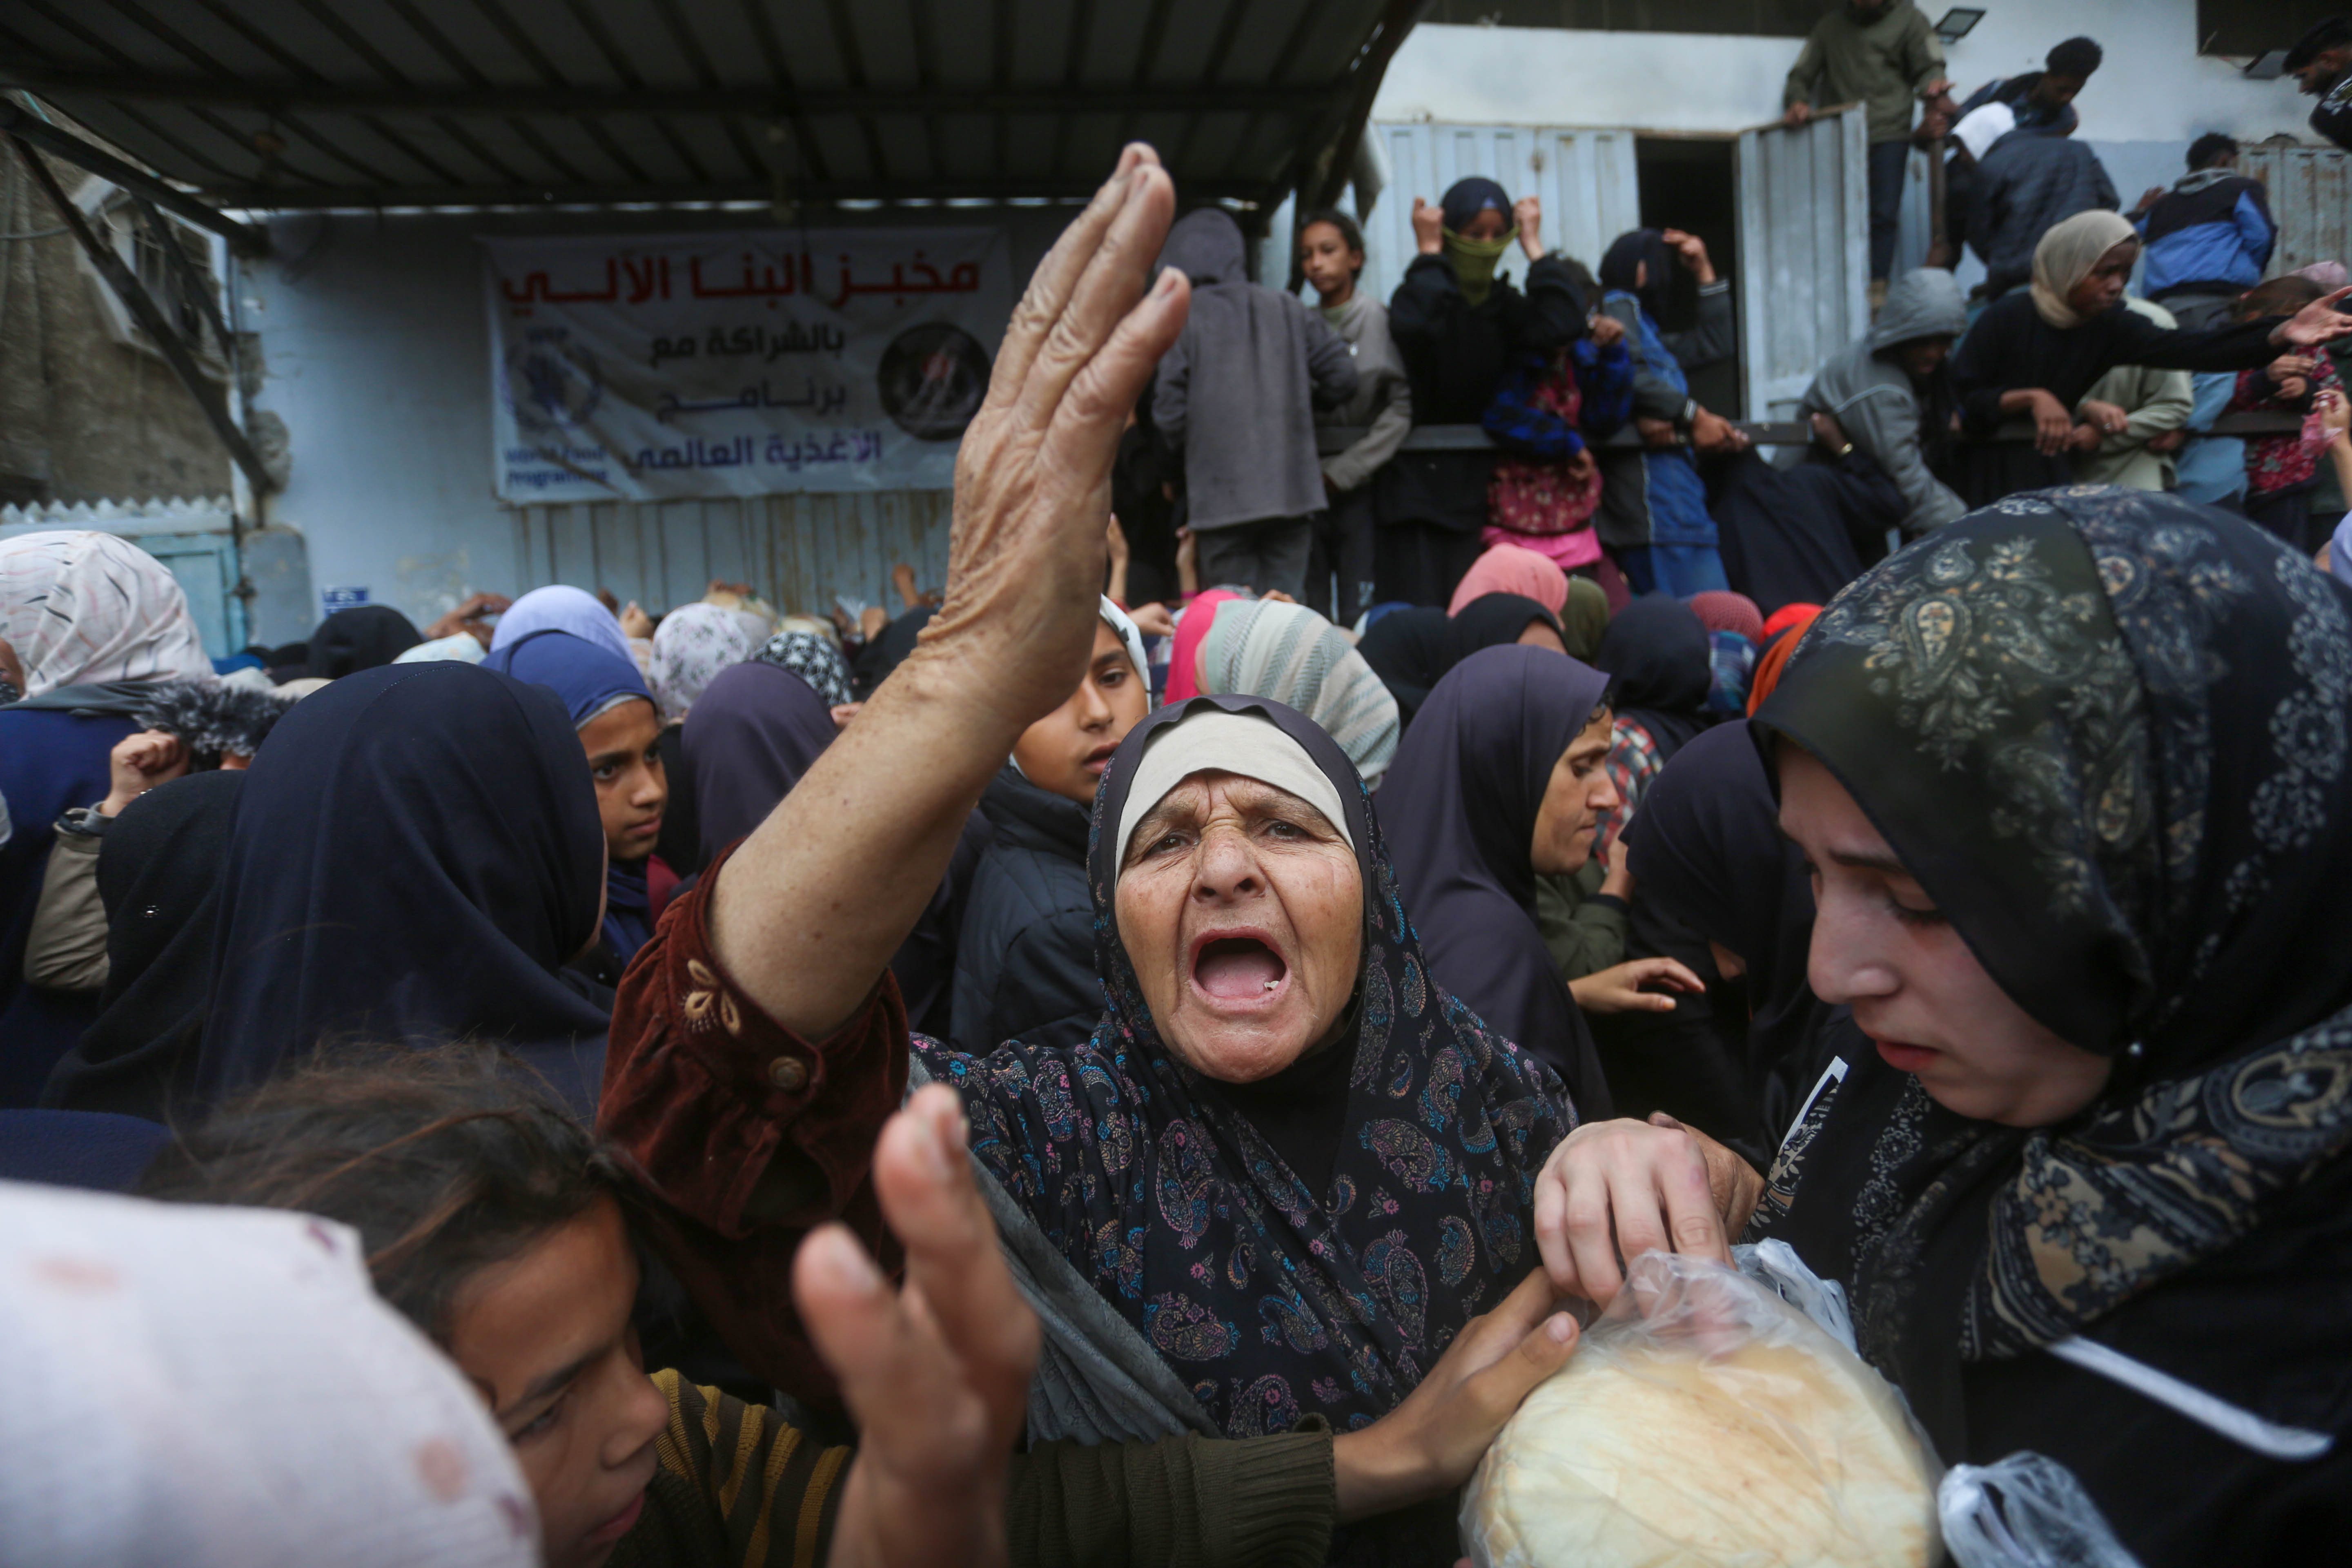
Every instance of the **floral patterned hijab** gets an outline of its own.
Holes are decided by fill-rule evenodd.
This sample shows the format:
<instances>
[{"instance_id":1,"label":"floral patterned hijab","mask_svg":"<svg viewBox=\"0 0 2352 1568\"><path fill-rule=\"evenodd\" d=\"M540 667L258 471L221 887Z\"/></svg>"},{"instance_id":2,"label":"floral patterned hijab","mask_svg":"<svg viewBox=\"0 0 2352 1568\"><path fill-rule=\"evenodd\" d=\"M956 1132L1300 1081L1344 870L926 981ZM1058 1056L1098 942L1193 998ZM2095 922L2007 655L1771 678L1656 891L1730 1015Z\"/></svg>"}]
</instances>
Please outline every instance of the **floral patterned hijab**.
<instances>
[{"instance_id":1,"label":"floral patterned hijab","mask_svg":"<svg viewBox=\"0 0 2352 1568\"><path fill-rule=\"evenodd\" d=\"M1793 1134L1775 1170L1774 1226L1821 1271L1847 1277L1864 1352L1898 1377L1933 1429L1963 1363L2012 1355L2066 1338L2291 1213L2311 1214L2314 1184L2344 1184L2352 1121L2352 595L2256 527L2163 494L2086 487L2013 495L1918 542L1847 587L1818 618L1755 722L1803 747L1840 779L2004 991L2038 1021L2077 1046L2117 1059L2103 1098L2070 1122L2029 1131L1961 1119L1874 1058L1858 1065L1818 1131ZM2197 1345L2289 1335L2294 1310L2246 1290L2200 1295Z\"/></svg>"},{"instance_id":2,"label":"floral patterned hijab","mask_svg":"<svg viewBox=\"0 0 2352 1568\"><path fill-rule=\"evenodd\" d=\"M683 721L694 703L721 670L749 659L761 643L746 624L744 613L705 603L695 603L677 608L665 616L655 633L649 679L665 721Z\"/></svg>"},{"instance_id":3,"label":"floral patterned hijab","mask_svg":"<svg viewBox=\"0 0 2352 1568\"><path fill-rule=\"evenodd\" d=\"M1227 1436L1278 1433L1311 1413L1344 1430L1386 1415L1421 1381L1467 1319L1493 1306L1538 1263L1532 1231L1533 1179L1574 1120L1556 1076L1496 1037L1433 984L1400 899L1368 793L1339 746L1305 717L1264 698L1202 697L1161 710L1131 731L1107 771L1095 812L1089 864L1106 1014L1088 1042L1064 1051L1009 1043L981 1058L918 1039L928 1070L960 1088L973 1124L973 1152L1095 1289L1153 1346ZM1320 1194L1292 1171L1228 1088L1189 1069L1162 1044L1113 921L1116 825L1151 735L1206 707L1260 716L1297 742L1341 795L1364 881L1363 952L1352 1026L1328 1050L1349 1053L1348 1072L1326 1075L1345 1106L1333 1175Z\"/></svg>"}]
</instances>

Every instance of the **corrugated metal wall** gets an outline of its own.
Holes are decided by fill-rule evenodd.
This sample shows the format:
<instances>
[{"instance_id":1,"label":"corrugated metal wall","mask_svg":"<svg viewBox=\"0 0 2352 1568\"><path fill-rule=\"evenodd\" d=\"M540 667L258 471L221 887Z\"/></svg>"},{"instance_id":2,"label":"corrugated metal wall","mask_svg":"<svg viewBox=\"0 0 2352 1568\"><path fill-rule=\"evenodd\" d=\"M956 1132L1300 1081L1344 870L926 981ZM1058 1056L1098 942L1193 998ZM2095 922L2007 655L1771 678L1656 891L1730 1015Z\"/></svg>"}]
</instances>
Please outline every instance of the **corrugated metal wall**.
<instances>
[{"instance_id":1,"label":"corrugated metal wall","mask_svg":"<svg viewBox=\"0 0 2352 1568\"><path fill-rule=\"evenodd\" d=\"M951 497L949 491L914 490L868 493L808 494L689 501L534 506L514 510L523 581L608 588L624 602L633 599L656 612L702 597L711 579L748 583L783 611L823 615L838 596L898 608L888 573L898 561L914 565L919 586L938 589L945 581Z\"/></svg>"},{"instance_id":2,"label":"corrugated metal wall","mask_svg":"<svg viewBox=\"0 0 2352 1568\"><path fill-rule=\"evenodd\" d=\"M2334 148L2245 145L2240 154L2240 172L2265 182L2269 205L2281 230L2269 275L2276 276L2324 259L2352 262L2352 155Z\"/></svg>"},{"instance_id":3,"label":"corrugated metal wall","mask_svg":"<svg viewBox=\"0 0 2352 1568\"><path fill-rule=\"evenodd\" d=\"M1755 419L1787 419L1822 362L1858 337L1869 321L1866 149L1863 111L1857 108L1802 127L1747 132L1738 138L1737 168L1740 250L1734 285L1738 291L1747 416Z\"/></svg>"},{"instance_id":4,"label":"corrugated metal wall","mask_svg":"<svg viewBox=\"0 0 2352 1568\"><path fill-rule=\"evenodd\" d=\"M1371 127L1387 164L1387 183L1366 227L1366 265L1360 287L1380 300L1389 299L1416 252L1410 219L1416 195L1434 203L1455 180L1473 174L1494 178L1515 196L1534 193L1544 204L1542 237L1548 247L1594 265L1612 238L1641 225L1633 132L1627 130L1389 122ZM1501 265L1516 276L1524 276L1524 257L1515 250Z\"/></svg>"}]
</instances>

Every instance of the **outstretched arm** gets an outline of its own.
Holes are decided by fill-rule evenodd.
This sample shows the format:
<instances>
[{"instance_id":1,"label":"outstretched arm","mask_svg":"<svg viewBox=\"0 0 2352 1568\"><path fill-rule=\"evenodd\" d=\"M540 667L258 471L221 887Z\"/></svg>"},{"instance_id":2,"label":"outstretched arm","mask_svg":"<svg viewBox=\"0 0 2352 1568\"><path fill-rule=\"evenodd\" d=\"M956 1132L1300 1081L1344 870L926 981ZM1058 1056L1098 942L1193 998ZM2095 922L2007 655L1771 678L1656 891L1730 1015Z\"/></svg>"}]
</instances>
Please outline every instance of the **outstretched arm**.
<instances>
[{"instance_id":1,"label":"outstretched arm","mask_svg":"<svg viewBox=\"0 0 2352 1568\"><path fill-rule=\"evenodd\" d=\"M1110 469L1128 412L1184 321L1190 291L1182 273L1169 268L1146 298L1146 282L1173 214L1174 188L1153 152L1139 143L1041 264L1010 321L985 400L959 452L946 601L914 651L730 861L711 892L714 954L749 996L780 1026L812 1040L834 1031L865 999L936 889L965 818L1024 728L1065 700L1088 656L1103 574Z\"/></svg>"}]
</instances>

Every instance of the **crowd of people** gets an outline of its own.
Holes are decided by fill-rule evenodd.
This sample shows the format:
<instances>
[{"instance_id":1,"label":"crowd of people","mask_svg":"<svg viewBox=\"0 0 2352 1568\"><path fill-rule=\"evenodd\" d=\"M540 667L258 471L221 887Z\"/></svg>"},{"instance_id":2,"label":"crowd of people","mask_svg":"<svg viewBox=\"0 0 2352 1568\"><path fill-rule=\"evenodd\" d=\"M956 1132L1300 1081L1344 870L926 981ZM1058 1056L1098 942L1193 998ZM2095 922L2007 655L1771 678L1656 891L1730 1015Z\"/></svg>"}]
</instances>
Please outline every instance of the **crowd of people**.
<instances>
[{"instance_id":1,"label":"crowd of people","mask_svg":"<svg viewBox=\"0 0 2352 1568\"><path fill-rule=\"evenodd\" d=\"M123 538L64 531L0 542L0 1315L35 1346L34 1394L0 1406L2 1563L1453 1563L1458 1490L1527 1391L1569 1362L1636 1256L1778 1237L1845 1291L1861 1354L1898 1388L1943 1462L2047 1455L2147 1568L2322 1560L2352 1519L2342 1305L2352 1282L2352 971L2330 958L2352 856L2352 594L2302 531L2321 458L2352 479L2352 416L2328 366L2344 291L2244 271L2261 197L2205 144L2145 215L2058 214L1976 321L1947 270L1892 279L1871 333L1821 370L1808 458L1775 468L1688 393L1687 368L1730 350L1727 286L1695 236L1640 230L1586 268L1544 246L1538 204L1477 178L1413 205L1419 253L1387 309L1358 292L1361 234L1339 212L1301 224L1298 261L1318 305L1246 280L1240 231L1134 146L1031 279L961 451L946 582L856 618L784 616L741 583L658 615L572 585L474 598L426 629L383 606L338 610L304 644L209 660L169 571ZM2235 516L2158 443L2211 401L2186 372L2229 383L2220 406L2308 408L2306 429L2245 439ZM1976 96L2063 138L2065 59ZM1903 103L1949 87L1909 30ZM1408 446L1424 424L1481 425L1490 447ZM1800 61L1839 92L1853 48L1833 40ZM2125 290L2141 255L2185 322ZM107 1428L102 1486L65 1433ZM149 1385L91 1415L130 1363Z\"/></svg>"}]
</instances>

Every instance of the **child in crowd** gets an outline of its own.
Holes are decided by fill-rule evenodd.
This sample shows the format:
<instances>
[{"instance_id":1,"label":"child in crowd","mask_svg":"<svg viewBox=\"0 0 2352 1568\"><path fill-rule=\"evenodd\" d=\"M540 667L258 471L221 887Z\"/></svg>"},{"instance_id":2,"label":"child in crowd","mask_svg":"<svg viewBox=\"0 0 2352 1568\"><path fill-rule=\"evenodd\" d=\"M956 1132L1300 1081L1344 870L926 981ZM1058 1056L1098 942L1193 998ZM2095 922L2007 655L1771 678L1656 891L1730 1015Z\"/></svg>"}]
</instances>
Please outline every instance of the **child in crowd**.
<instances>
[{"instance_id":1,"label":"child in crowd","mask_svg":"<svg viewBox=\"0 0 2352 1568\"><path fill-rule=\"evenodd\" d=\"M2328 439L2314 411L2314 395L2343 386L2330 355L2324 351L2284 353L2265 366L2239 372L2230 412L2287 412L2305 416L2303 429L2294 433L2252 437L2245 441L2246 516L2299 551L2308 554L2317 542L2309 539L2311 494L2318 486L2317 463ZM2242 295L2232 308L2232 318L2240 322L2296 310L2323 297L2325 291L2310 279L2289 274L2265 282Z\"/></svg>"},{"instance_id":2,"label":"child in crowd","mask_svg":"<svg viewBox=\"0 0 2352 1568\"><path fill-rule=\"evenodd\" d=\"M1321 458L1328 510L1318 515L1306 604L1343 626L1351 626L1373 602L1372 478L1394 457L1412 426L1412 414L1410 387L1381 302L1357 289L1365 259L1361 232L1354 219L1334 208L1311 213L1298 230L1301 272L1318 292L1319 315L1347 345L1359 374L1356 393L1336 407L1317 410L1316 424L1362 431L1346 449ZM1328 598L1325 591L1336 574L1337 596Z\"/></svg>"}]
</instances>

